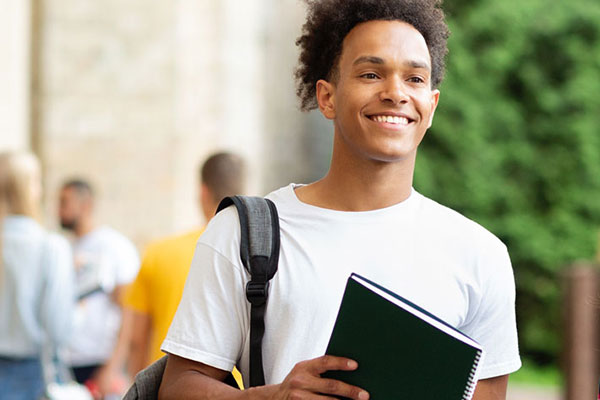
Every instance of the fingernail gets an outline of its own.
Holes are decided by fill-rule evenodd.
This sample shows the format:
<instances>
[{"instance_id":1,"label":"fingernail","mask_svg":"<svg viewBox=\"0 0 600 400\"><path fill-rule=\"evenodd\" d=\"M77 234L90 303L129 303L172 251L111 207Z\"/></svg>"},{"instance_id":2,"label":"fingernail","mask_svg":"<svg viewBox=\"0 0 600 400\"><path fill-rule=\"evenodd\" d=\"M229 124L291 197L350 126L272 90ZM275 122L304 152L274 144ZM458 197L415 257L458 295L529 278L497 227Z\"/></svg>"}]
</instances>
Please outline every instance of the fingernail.
<instances>
[{"instance_id":1,"label":"fingernail","mask_svg":"<svg viewBox=\"0 0 600 400\"><path fill-rule=\"evenodd\" d=\"M367 400L369 398L369 394L365 391L361 391L359 394L359 399L363 400Z\"/></svg>"},{"instance_id":2,"label":"fingernail","mask_svg":"<svg viewBox=\"0 0 600 400\"><path fill-rule=\"evenodd\" d=\"M358 367L358 365L356 361L351 360L347 362L347 366L354 369Z\"/></svg>"}]
</instances>

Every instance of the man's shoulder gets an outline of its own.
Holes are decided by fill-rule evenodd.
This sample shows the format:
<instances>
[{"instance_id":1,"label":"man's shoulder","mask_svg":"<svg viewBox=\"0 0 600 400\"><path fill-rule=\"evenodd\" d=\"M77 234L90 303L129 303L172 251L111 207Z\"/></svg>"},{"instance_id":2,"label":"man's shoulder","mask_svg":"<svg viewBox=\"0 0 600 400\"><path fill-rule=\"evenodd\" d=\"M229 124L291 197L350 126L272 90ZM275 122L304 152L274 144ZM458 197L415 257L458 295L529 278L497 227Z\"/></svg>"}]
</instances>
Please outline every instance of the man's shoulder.
<instances>
[{"instance_id":1,"label":"man's shoulder","mask_svg":"<svg viewBox=\"0 0 600 400\"><path fill-rule=\"evenodd\" d=\"M90 239L102 242L109 242L132 243L124 234L114 228L106 225L103 225L96 228L86 236Z\"/></svg>"},{"instance_id":2,"label":"man's shoulder","mask_svg":"<svg viewBox=\"0 0 600 400\"><path fill-rule=\"evenodd\" d=\"M79 243L81 249L88 249L84 251L102 252L106 254L110 254L117 257L127 257L127 258L135 261L135 263L139 262L138 257L138 253L136 248L132 241L123 234L115 229L108 226L101 226L88 234L84 241Z\"/></svg>"},{"instance_id":3,"label":"man's shoulder","mask_svg":"<svg viewBox=\"0 0 600 400\"><path fill-rule=\"evenodd\" d=\"M219 212L212 218L207 226L206 231L202 236L205 237L210 232L221 228L228 229L234 226L239 226L239 219L236 208L235 206L229 206ZM291 184L268 193L264 198L271 200L276 205L278 212L280 212L290 207L291 199L293 196L293 188L295 184Z\"/></svg>"},{"instance_id":4,"label":"man's shoulder","mask_svg":"<svg viewBox=\"0 0 600 400\"><path fill-rule=\"evenodd\" d=\"M211 243L217 241L224 236L235 237L239 237L240 235L239 220L236 208L233 205L218 212L209 222L203 234L199 237L199 241L203 243Z\"/></svg>"},{"instance_id":5,"label":"man's shoulder","mask_svg":"<svg viewBox=\"0 0 600 400\"><path fill-rule=\"evenodd\" d=\"M236 259L239 253L240 239L240 222L237 211L236 206L230 206L217 213L210 221L198 241L201 245L210 247L228 258ZM265 197L274 202L277 208L280 218L285 214L288 207L290 192L293 190L291 184L270 193Z\"/></svg>"},{"instance_id":6,"label":"man's shoulder","mask_svg":"<svg viewBox=\"0 0 600 400\"><path fill-rule=\"evenodd\" d=\"M473 244L485 244L488 246L497 246L504 249L505 247L501 240L481 224L457 211L423 195L418 194L421 198L421 205L419 209L419 222L432 231L442 235L470 242Z\"/></svg>"}]
</instances>

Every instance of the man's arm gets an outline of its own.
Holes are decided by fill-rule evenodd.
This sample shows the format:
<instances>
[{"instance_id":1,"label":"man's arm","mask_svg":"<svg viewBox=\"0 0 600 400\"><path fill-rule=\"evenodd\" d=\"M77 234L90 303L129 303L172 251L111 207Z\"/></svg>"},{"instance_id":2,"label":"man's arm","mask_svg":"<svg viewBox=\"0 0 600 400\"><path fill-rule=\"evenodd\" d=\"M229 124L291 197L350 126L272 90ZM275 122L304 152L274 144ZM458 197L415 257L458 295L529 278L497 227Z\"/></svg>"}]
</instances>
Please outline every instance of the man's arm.
<instances>
[{"instance_id":1,"label":"man's arm","mask_svg":"<svg viewBox=\"0 0 600 400\"><path fill-rule=\"evenodd\" d=\"M506 398L509 375L505 375L501 376L487 379L479 380L472 400L505 400Z\"/></svg>"},{"instance_id":2,"label":"man's arm","mask_svg":"<svg viewBox=\"0 0 600 400\"><path fill-rule=\"evenodd\" d=\"M135 328L131 334L131 342L129 358L127 365L129 375L133 378L136 374L149 365L150 343L150 338L152 333L151 320L151 316L147 314L133 310L129 311L133 314L133 325Z\"/></svg>"},{"instance_id":3,"label":"man's arm","mask_svg":"<svg viewBox=\"0 0 600 400\"><path fill-rule=\"evenodd\" d=\"M116 383L118 385L120 380L122 380L122 376L121 372L129 353L130 347L130 340L133 329L133 312L122 307L122 313L121 324L114 349L111 356L103 366L94 374L93 378L96 382L102 395L106 395L112 392Z\"/></svg>"},{"instance_id":4,"label":"man's arm","mask_svg":"<svg viewBox=\"0 0 600 400\"><path fill-rule=\"evenodd\" d=\"M110 297L112 301L116 304L122 309L123 307L123 300L128 287L128 286L124 284L121 284L116 286L110 294Z\"/></svg>"},{"instance_id":5,"label":"man's arm","mask_svg":"<svg viewBox=\"0 0 600 400\"><path fill-rule=\"evenodd\" d=\"M217 400L268 399L321 399L336 398L323 395L341 396L357 400L366 400L370 397L365 391L357 387L339 381L321 378L320 374L328 370L355 370L358 366L356 362L345 358L329 356L324 356L311 360L298 363L281 384L261 386L241 391L223 383L228 372L170 354L166 366L159 392L159 400L183 399L198 400L208 399Z\"/></svg>"}]
</instances>

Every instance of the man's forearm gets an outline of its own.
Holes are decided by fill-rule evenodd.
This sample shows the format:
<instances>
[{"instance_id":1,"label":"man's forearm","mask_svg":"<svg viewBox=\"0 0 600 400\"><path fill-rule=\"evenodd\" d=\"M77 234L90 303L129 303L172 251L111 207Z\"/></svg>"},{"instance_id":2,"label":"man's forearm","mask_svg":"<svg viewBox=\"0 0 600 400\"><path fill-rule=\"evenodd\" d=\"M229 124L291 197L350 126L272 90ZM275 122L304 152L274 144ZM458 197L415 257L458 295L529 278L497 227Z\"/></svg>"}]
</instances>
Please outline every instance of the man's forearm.
<instances>
[{"instance_id":1,"label":"man's forearm","mask_svg":"<svg viewBox=\"0 0 600 400\"><path fill-rule=\"evenodd\" d=\"M131 337L130 354L128 362L128 371L132 379L140 371L148 366L150 361L149 357L150 351L150 338L152 333L151 318L148 314L138 312L131 310L133 314L133 325L135 328L132 333Z\"/></svg>"},{"instance_id":2,"label":"man's forearm","mask_svg":"<svg viewBox=\"0 0 600 400\"><path fill-rule=\"evenodd\" d=\"M223 383L229 372L171 354L169 354L159 391L159 400L166 400L233 400L256 399L269 399L277 385L264 386L243 391Z\"/></svg>"},{"instance_id":3,"label":"man's forearm","mask_svg":"<svg viewBox=\"0 0 600 400\"><path fill-rule=\"evenodd\" d=\"M273 385L247 389L243 391L230 386L216 379L203 374L197 371L188 371L181 374L174 379L163 380L160 387L158 400L232 400L269 399L274 391Z\"/></svg>"},{"instance_id":4,"label":"man's forearm","mask_svg":"<svg viewBox=\"0 0 600 400\"><path fill-rule=\"evenodd\" d=\"M361 400L368 400L369 394L361 388L339 381L323 378L319 375L330 370L354 370L359 366L356 362L346 358L330 356L323 356L297 363L283 381L279 384L256 387L241 391L222 383L229 372L200 363L189 360L173 355L169 355L159 393L159 400L177 400L181 399L200 400L231 400L254 399L258 400L300 398L320 398L324 395Z\"/></svg>"},{"instance_id":5,"label":"man's forearm","mask_svg":"<svg viewBox=\"0 0 600 400\"><path fill-rule=\"evenodd\" d=\"M130 377L134 378L138 373L149 365L149 360L147 356L148 351L147 347L132 343L130 354L127 364L127 371Z\"/></svg>"}]
</instances>

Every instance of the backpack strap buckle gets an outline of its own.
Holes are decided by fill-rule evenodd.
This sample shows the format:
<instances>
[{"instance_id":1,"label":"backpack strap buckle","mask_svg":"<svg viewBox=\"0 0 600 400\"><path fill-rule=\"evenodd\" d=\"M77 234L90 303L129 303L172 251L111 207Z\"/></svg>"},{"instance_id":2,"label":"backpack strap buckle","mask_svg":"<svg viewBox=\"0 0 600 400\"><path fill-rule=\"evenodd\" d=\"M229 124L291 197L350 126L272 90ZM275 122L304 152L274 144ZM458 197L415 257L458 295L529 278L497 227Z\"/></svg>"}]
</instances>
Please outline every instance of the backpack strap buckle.
<instances>
[{"instance_id":1,"label":"backpack strap buckle","mask_svg":"<svg viewBox=\"0 0 600 400\"><path fill-rule=\"evenodd\" d=\"M254 306L259 306L265 303L268 295L269 286L269 282L252 281L252 280L246 283L246 296L249 302Z\"/></svg>"}]
</instances>

